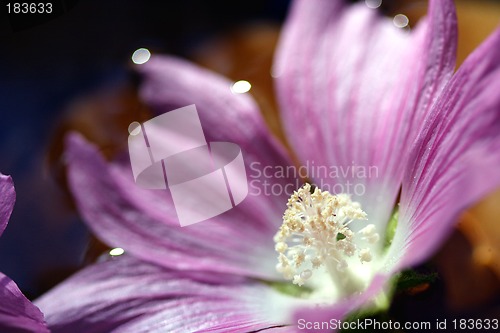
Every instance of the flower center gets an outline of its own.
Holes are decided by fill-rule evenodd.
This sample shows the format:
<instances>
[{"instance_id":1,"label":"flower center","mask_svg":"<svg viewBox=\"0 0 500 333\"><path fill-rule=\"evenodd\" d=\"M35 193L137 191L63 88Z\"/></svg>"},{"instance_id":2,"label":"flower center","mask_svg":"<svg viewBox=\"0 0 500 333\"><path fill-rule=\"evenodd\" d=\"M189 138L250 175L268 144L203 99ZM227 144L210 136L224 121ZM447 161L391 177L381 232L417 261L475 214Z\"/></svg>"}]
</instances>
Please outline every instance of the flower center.
<instances>
[{"instance_id":1,"label":"flower center","mask_svg":"<svg viewBox=\"0 0 500 333\"><path fill-rule=\"evenodd\" d=\"M277 271L283 274L284 278L299 286L303 285L312 277L316 270L324 267L336 283L340 283L343 290L346 290L347 283L351 289L345 292L350 293L359 291L360 287L357 282L349 281L352 277L348 266L355 260L359 260L359 264L372 261L372 254L369 246L359 247L359 243L373 244L378 242L380 238L373 224L369 224L355 234L348 226L355 220L367 220L367 215L361 208L359 203L352 201L348 195L344 194L334 195L316 188L312 194L310 184L305 184L289 198L281 227L274 237L275 249L278 253Z\"/></svg>"}]
</instances>

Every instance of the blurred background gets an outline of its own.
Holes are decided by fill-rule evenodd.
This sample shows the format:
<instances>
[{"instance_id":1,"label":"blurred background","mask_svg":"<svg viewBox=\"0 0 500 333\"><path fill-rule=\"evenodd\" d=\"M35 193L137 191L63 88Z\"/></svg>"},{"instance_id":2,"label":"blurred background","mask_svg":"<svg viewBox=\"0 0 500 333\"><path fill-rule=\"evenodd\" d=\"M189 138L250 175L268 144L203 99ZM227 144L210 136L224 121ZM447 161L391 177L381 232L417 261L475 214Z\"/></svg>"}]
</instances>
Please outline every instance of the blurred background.
<instances>
[{"instance_id":1,"label":"blurred background","mask_svg":"<svg viewBox=\"0 0 500 333\"><path fill-rule=\"evenodd\" d=\"M167 53L187 58L237 81L245 80L253 84L250 93L256 98L270 127L279 138L284 141L272 88L271 66L274 49L289 4L289 0L215 1L192 0L174 1L154 1L83 0L79 1L60 1L59 15L50 21L31 24L14 20L2 9L0 20L0 107L2 129L0 133L0 171L13 177L17 193L17 202L9 225L0 240L0 270L12 278L29 298L35 298L62 280L109 250L90 234L75 210L65 183L63 147L63 136L70 130L77 130L99 145L108 158L126 145L127 127L131 122L148 119L148 111L137 96L138 79L132 70L131 54L138 48L147 48L153 53ZM438 272L439 278L432 284L423 284L406 292L397 294L389 315L400 320L434 320L438 318L500 318L500 190L464 214L456 230L435 256L418 270ZM456 0L459 20L459 64L500 22L500 0ZM419 0L366 0L368 6L381 5L377 10L391 18L398 14L405 14L410 29L426 11L427 2Z\"/></svg>"}]
</instances>

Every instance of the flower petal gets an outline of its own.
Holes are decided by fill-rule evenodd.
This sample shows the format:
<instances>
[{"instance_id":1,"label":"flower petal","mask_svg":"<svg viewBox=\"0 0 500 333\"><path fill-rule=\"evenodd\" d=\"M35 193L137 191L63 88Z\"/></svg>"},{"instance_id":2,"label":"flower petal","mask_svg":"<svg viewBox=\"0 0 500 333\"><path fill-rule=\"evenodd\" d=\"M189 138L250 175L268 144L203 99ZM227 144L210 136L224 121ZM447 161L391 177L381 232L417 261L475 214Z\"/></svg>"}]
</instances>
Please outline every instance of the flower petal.
<instances>
[{"instance_id":1,"label":"flower petal","mask_svg":"<svg viewBox=\"0 0 500 333\"><path fill-rule=\"evenodd\" d=\"M392 248L388 258L393 262L399 262L399 266L407 266L416 264L430 255L447 235L457 220L460 213L487 194L500 186L500 175L498 167L500 163L500 95L497 90L500 79L500 28L467 58L443 92L425 123L424 129L411 151L409 168L404 177L402 192L400 218Z\"/></svg>"},{"instance_id":2,"label":"flower petal","mask_svg":"<svg viewBox=\"0 0 500 333\"><path fill-rule=\"evenodd\" d=\"M39 309L30 302L22 293L14 282L2 273L0 273L0 331L9 333L34 332L40 333L49 332L45 324L43 316Z\"/></svg>"},{"instance_id":3,"label":"flower petal","mask_svg":"<svg viewBox=\"0 0 500 333\"><path fill-rule=\"evenodd\" d=\"M175 217L175 212L169 192L162 190L143 190L134 184L129 162L122 163L106 163L96 148L77 135L68 136L67 145L68 175L69 184L80 212L88 225L98 236L110 246L122 248L139 258L165 267L185 270L193 269L233 273L263 278L274 278L278 276L274 268L276 261L272 236L274 232L255 221L256 217L236 208L219 216L200 223L181 228ZM276 218L280 219L278 210Z\"/></svg>"},{"instance_id":4,"label":"flower petal","mask_svg":"<svg viewBox=\"0 0 500 333\"><path fill-rule=\"evenodd\" d=\"M15 191L14 187L13 182L10 176L7 176L0 173L0 236L1 236L7 225L13 209L16 197Z\"/></svg>"},{"instance_id":5,"label":"flower petal","mask_svg":"<svg viewBox=\"0 0 500 333\"><path fill-rule=\"evenodd\" d=\"M423 118L453 72L456 43L456 22L452 0L431 0L428 20L424 20L410 33L395 27L389 18L379 16L377 12L360 3L345 7L341 0L296 0L292 7L277 52L274 72L284 124L290 141L302 163L308 165L311 177L326 190L353 194L354 199L361 202L372 223L384 224L388 221L400 187L408 147L416 137Z\"/></svg>"},{"instance_id":6,"label":"flower petal","mask_svg":"<svg viewBox=\"0 0 500 333\"><path fill-rule=\"evenodd\" d=\"M36 301L45 314L52 333L73 331L86 332L197 332L201 331L220 332L246 332L279 325L281 313L287 311L286 298L263 285L240 277L212 273L172 271L140 261L124 254L123 256L99 263L86 268L53 289ZM277 307L273 310L269 305L270 301Z\"/></svg>"},{"instance_id":7,"label":"flower petal","mask_svg":"<svg viewBox=\"0 0 500 333\"><path fill-rule=\"evenodd\" d=\"M238 209L250 215L255 215L256 223L266 222L275 232L281 223L281 215L288 197L293 193L294 188L288 188L288 194L285 190L287 184L296 184L297 180L292 176L272 177L264 173L264 167L270 170L281 169L292 164L290 159L282 145L271 135L253 98L248 94L233 94L231 90L232 82L225 78L193 64L177 58L166 56L152 56L148 62L136 67L143 77L141 88L141 95L144 100L158 115L188 105L195 104L200 117L204 132L207 141L219 141L237 143L242 150L247 172L247 177L250 182L249 194L243 203ZM270 185L275 185L276 191L271 191Z\"/></svg>"}]
</instances>

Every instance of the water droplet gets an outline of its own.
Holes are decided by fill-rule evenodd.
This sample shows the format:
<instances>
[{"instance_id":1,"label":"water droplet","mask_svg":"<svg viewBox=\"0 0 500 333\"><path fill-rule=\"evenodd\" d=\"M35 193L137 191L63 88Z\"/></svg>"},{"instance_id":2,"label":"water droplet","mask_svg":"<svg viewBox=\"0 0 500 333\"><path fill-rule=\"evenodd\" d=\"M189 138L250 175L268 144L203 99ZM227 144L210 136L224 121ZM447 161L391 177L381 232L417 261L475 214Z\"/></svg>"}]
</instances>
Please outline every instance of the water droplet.
<instances>
[{"instance_id":1,"label":"water droplet","mask_svg":"<svg viewBox=\"0 0 500 333\"><path fill-rule=\"evenodd\" d=\"M138 135L141 131L141 124L138 122L134 121L129 125L128 130L129 134L134 136Z\"/></svg>"},{"instance_id":2,"label":"water droplet","mask_svg":"<svg viewBox=\"0 0 500 333\"><path fill-rule=\"evenodd\" d=\"M372 9L375 9L380 7L382 3L382 0L365 0L365 2L366 6Z\"/></svg>"},{"instance_id":3,"label":"water droplet","mask_svg":"<svg viewBox=\"0 0 500 333\"><path fill-rule=\"evenodd\" d=\"M402 14L398 14L394 17L393 21L394 25L399 28L404 28L408 26L409 22L409 20L407 16Z\"/></svg>"},{"instance_id":4,"label":"water droplet","mask_svg":"<svg viewBox=\"0 0 500 333\"><path fill-rule=\"evenodd\" d=\"M112 256L119 256L125 253L124 249L120 248L114 248L110 250L109 253Z\"/></svg>"},{"instance_id":5,"label":"water droplet","mask_svg":"<svg viewBox=\"0 0 500 333\"><path fill-rule=\"evenodd\" d=\"M151 54L149 50L145 48L139 48L133 53L132 57L132 61L136 64L143 64L147 62L150 58Z\"/></svg>"},{"instance_id":6,"label":"water droplet","mask_svg":"<svg viewBox=\"0 0 500 333\"><path fill-rule=\"evenodd\" d=\"M243 80L241 80L234 83L231 88L232 93L236 94L240 94L248 92L251 88L251 84L247 81Z\"/></svg>"}]
</instances>

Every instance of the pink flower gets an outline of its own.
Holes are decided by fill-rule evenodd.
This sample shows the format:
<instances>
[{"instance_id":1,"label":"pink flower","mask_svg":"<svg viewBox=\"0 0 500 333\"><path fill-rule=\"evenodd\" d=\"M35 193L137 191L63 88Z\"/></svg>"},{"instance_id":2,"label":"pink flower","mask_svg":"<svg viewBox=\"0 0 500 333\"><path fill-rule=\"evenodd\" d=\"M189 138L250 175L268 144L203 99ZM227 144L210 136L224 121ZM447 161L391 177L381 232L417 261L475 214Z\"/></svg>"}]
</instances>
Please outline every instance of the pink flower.
<instances>
[{"instance_id":1,"label":"pink flower","mask_svg":"<svg viewBox=\"0 0 500 333\"><path fill-rule=\"evenodd\" d=\"M39 333L48 332L43 316L39 309L30 302L22 293L14 282L2 273L0 273L0 331L12 333L20 332L35 332ZM16 196L13 183L10 176L6 176L0 173L0 236L7 226L10 217L14 206Z\"/></svg>"},{"instance_id":2,"label":"pink flower","mask_svg":"<svg viewBox=\"0 0 500 333\"><path fill-rule=\"evenodd\" d=\"M293 199L285 217L285 230L298 219L306 226L295 230L305 253L288 253L288 234L275 236L282 224L288 196L283 192L279 195L265 195L264 180L283 188L298 180L291 177L267 178L263 171L293 165L286 152L269 133L251 96L231 94L229 81L197 66L172 57L154 56L138 69L143 76L142 98L159 113L196 103L208 140L234 142L241 146L248 170L259 169L250 177L257 195L249 195L239 207L206 222L180 229L169 193L137 189L126 158L107 163L95 147L76 134L67 141L68 178L79 209L91 229L110 246L125 248L126 255L88 267L41 298L38 302L54 332L72 330L99 332L184 331L241 332L264 330L293 331L301 319L308 321L326 321L344 316L355 309L369 305L384 289L393 274L424 261L443 241L462 211L500 185L500 93L500 29L495 32L472 54L455 74L456 22L452 0L431 0L428 16L410 33L395 28L390 21L363 5L346 6L339 0L298 0L293 3L277 52L273 72L287 138L302 164L358 170L375 166L376 174L365 178L356 172L341 172L335 177L311 175L312 181L324 189L347 184L359 184L364 193L352 193L352 200L323 193L323 198L303 190ZM326 210L333 201L343 199L337 214L328 220L315 209L292 210L295 201ZM399 205L399 219L391 246L384 248L382 240L395 205ZM345 241L325 237L312 222L339 224ZM297 284L305 283L312 292L294 296L280 292L276 284L293 286L290 277ZM302 261L314 266L316 259L319 269L301 269ZM358 220L344 228L349 219ZM284 255L278 266L278 252Z\"/></svg>"}]
</instances>

